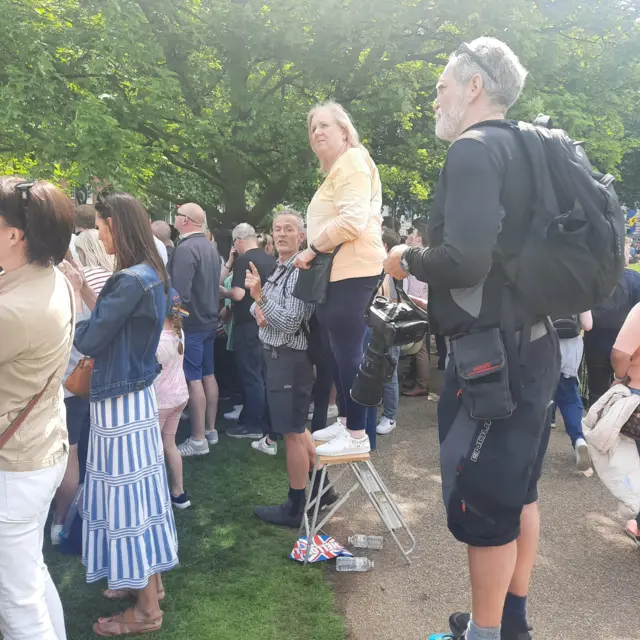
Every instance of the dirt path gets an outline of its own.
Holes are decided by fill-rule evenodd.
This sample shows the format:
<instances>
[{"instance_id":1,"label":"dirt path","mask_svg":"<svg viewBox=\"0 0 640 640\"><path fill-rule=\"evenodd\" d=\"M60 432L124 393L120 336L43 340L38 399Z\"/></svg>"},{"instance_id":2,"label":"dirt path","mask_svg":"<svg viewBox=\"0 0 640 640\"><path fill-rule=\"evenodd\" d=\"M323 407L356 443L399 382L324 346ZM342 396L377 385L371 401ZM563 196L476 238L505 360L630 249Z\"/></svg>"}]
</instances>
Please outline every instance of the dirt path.
<instances>
[{"instance_id":1,"label":"dirt path","mask_svg":"<svg viewBox=\"0 0 640 640\"><path fill-rule=\"evenodd\" d=\"M398 500L418 542L412 565L408 568L387 534L383 551L361 551L376 561L374 570L365 574L330 573L351 640L425 640L430 633L446 631L448 614L455 610L468 610L470 602L467 576L465 548L454 540L447 531L441 502L435 403L421 399L402 400L399 417L400 425L391 435L379 437L379 447L374 460L376 467ZM541 484L542 536L528 613L538 640L640 640L640 552L622 531L622 523L616 516L616 503L596 477L587 478L574 471L571 447L563 428L556 428L553 434ZM344 543L351 533L380 534L385 530L361 491L328 526L327 531Z\"/></svg>"}]
</instances>

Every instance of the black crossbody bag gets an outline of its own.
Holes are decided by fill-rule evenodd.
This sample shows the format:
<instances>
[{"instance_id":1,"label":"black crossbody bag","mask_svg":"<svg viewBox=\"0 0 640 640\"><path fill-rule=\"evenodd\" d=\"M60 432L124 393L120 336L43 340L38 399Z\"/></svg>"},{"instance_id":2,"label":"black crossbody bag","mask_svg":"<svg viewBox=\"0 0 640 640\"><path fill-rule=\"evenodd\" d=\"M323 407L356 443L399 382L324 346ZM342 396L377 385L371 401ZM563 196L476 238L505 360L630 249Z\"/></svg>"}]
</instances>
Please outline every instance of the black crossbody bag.
<instances>
[{"instance_id":1,"label":"black crossbody bag","mask_svg":"<svg viewBox=\"0 0 640 640\"><path fill-rule=\"evenodd\" d=\"M332 253L318 253L311 264L309 269L299 269L298 279L293 290L293 296L304 302L319 304L326 301L332 266L334 258L341 246L339 244Z\"/></svg>"}]
</instances>

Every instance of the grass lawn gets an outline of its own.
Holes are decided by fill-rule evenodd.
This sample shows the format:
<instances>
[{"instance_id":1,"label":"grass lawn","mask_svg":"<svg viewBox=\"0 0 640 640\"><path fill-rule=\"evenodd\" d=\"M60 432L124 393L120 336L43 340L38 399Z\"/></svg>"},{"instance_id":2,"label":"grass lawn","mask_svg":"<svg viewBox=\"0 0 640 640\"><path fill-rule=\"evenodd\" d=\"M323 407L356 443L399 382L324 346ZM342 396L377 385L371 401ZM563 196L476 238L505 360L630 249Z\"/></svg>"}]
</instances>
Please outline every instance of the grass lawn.
<instances>
[{"instance_id":1,"label":"grass lawn","mask_svg":"<svg viewBox=\"0 0 640 640\"><path fill-rule=\"evenodd\" d=\"M178 528L180 565L164 576L167 596L163 603L164 621L162 630L146 637L161 640L343 640L346 636L342 617L334 613L334 595L325 580L323 567L316 565L305 567L287 558L297 537L297 531L264 525L252 513L253 504L276 504L286 498L287 483L283 447L276 458L253 452L249 440L234 440L221 433L220 442L207 457L185 460L185 485L193 504L191 508L175 514ZM62 555L49 547L47 534L45 556L63 601L69 640L93 639L92 625L98 618L122 610L122 604L106 601L101 594L107 583L86 584L84 570L79 557Z\"/></svg>"}]
</instances>

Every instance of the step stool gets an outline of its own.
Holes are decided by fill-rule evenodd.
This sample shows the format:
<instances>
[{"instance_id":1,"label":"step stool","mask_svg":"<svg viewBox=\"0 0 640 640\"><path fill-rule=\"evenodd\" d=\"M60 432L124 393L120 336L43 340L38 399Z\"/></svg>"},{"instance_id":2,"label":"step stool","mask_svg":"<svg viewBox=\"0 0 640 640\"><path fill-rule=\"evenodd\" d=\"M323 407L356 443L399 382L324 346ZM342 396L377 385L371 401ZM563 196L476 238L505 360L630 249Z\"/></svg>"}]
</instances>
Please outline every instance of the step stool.
<instances>
[{"instance_id":1,"label":"step stool","mask_svg":"<svg viewBox=\"0 0 640 640\"><path fill-rule=\"evenodd\" d=\"M407 525L397 504L373 465L370 453L341 456L317 456L307 497L300 533L304 530L308 542L305 556L304 565L308 564L311 553L313 536L319 533L323 527L358 488L362 487L407 563L412 564L409 555L415 550L416 542L414 536ZM319 523L320 497L342 477L346 470L351 470L356 480L351 488L333 505ZM324 484L328 466L344 465L325 488ZM314 485L317 472L321 473L319 486L323 487L312 501L312 489ZM400 541L397 533L403 530L410 543L406 548ZM309 523L309 509L313 509L313 516ZM317 441L316 447L324 443ZM321 471L318 465L323 465Z\"/></svg>"}]
</instances>

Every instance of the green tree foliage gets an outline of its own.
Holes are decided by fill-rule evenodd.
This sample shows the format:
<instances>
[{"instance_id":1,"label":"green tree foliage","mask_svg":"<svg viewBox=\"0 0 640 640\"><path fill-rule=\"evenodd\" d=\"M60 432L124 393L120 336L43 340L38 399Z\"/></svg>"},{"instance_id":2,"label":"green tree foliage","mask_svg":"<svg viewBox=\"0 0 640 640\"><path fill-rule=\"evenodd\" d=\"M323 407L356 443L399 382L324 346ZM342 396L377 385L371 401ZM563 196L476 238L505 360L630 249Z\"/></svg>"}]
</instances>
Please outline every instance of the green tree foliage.
<instances>
[{"instance_id":1,"label":"green tree foliage","mask_svg":"<svg viewBox=\"0 0 640 640\"><path fill-rule=\"evenodd\" d=\"M191 200L201 202L213 220L258 222L283 200L304 208L320 177L306 138L306 113L317 102L332 97L351 111L362 137L380 167L387 204L425 214L446 149L433 135L432 91L449 53L461 42L483 34L507 40L530 70L530 80L513 116L529 120L544 110L576 138L587 140L590 157L600 168L617 171L624 157L632 159L639 137L626 134L638 100L640 81L640 32L633 23L639 8L626 0L513 0L509 3L490 0L280 0L0 0L0 169L82 183L96 176L164 205ZM625 175L625 188L637 180Z\"/></svg>"}]
</instances>

